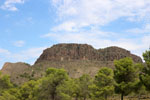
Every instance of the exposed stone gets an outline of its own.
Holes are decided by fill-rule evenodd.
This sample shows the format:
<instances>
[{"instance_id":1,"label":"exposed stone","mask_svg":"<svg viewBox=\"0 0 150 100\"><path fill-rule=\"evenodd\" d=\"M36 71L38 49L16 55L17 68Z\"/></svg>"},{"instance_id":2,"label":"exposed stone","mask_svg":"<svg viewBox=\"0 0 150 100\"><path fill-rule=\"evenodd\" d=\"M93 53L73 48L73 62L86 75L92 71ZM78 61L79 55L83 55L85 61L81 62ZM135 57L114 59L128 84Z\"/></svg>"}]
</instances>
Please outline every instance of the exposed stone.
<instances>
[{"instance_id":1,"label":"exposed stone","mask_svg":"<svg viewBox=\"0 0 150 100\"><path fill-rule=\"evenodd\" d=\"M126 57L130 57L132 58L134 62L142 62L142 59L139 57L130 53L130 51L117 47L114 46L102 49L94 49L91 45L83 44L59 44L52 46L52 47L45 50L44 51L42 55L38 59L36 62L37 63L44 61L58 61L69 60L67 61L74 60L89 60L93 61L91 60L102 61L112 61L116 59L116 60Z\"/></svg>"},{"instance_id":2,"label":"exposed stone","mask_svg":"<svg viewBox=\"0 0 150 100\"><path fill-rule=\"evenodd\" d=\"M14 73L12 72L18 73L22 73L26 68L30 67L30 65L25 63L20 62L14 63L12 63L6 62L2 68L2 70L0 70L4 73L2 74L7 74L10 75ZM10 73L11 72L13 73Z\"/></svg>"}]
</instances>

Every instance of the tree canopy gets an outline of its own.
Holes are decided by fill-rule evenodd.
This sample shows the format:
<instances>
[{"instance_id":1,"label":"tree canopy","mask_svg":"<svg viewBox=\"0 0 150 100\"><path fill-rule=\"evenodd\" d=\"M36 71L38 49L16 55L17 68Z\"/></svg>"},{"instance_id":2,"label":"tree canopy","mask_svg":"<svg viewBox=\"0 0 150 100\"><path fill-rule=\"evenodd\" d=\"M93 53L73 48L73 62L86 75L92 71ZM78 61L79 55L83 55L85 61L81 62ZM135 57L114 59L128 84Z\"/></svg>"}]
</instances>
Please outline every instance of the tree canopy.
<instances>
[{"instance_id":1,"label":"tree canopy","mask_svg":"<svg viewBox=\"0 0 150 100\"><path fill-rule=\"evenodd\" d=\"M91 87L93 91L92 93L93 99L105 99L103 98L107 99L107 98L110 94L111 96L114 90L114 84L113 73L112 69L106 67L102 67L104 68L101 68L97 74L96 74L93 85Z\"/></svg>"},{"instance_id":2,"label":"tree canopy","mask_svg":"<svg viewBox=\"0 0 150 100\"><path fill-rule=\"evenodd\" d=\"M117 84L115 86L115 92L121 94L121 100L123 100L123 96L126 95L127 95L133 91L134 86L136 83L136 79L137 79L135 67L131 58L125 58L118 60L114 61L115 68L114 71L114 78Z\"/></svg>"},{"instance_id":3,"label":"tree canopy","mask_svg":"<svg viewBox=\"0 0 150 100\"><path fill-rule=\"evenodd\" d=\"M145 64L143 68L141 73L140 74L140 79L141 81L149 92L150 90L150 50L146 50L143 54L143 57L145 61Z\"/></svg>"}]
</instances>

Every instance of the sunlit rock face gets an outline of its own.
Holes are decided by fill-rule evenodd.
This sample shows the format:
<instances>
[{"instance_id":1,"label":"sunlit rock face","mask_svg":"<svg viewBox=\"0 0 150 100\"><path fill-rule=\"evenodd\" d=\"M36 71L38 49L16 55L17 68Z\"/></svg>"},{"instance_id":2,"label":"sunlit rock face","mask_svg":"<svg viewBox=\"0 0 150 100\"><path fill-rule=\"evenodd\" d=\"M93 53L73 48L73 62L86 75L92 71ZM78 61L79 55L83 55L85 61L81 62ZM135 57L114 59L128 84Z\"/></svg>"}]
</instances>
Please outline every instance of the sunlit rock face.
<instances>
[{"instance_id":1,"label":"sunlit rock face","mask_svg":"<svg viewBox=\"0 0 150 100\"><path fill-rule=\"evenodd\" d=\"M91 45L85 44L59 44L52 46L52 47L45 50L44 50L42 55L37 59L36 63L38 63L44 61L59 61L68 60L66 61L75 60L89 60L94 61L92 60L101 61L112 61L120 59L126 57L130 57L132 58L134 62L142 62L142 59L139 57L135 55L130 53L131 52L122 48L116 47L114 46L102 49L94 49Z\"/></svg>"}]
</instances>

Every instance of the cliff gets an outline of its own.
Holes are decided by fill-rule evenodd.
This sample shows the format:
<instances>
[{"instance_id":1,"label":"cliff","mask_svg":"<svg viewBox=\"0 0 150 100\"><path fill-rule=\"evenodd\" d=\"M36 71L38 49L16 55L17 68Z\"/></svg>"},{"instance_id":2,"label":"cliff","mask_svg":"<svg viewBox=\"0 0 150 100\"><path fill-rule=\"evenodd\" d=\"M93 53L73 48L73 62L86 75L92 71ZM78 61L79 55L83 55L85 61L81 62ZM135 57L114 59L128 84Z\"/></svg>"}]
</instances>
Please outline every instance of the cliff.
<instances>
[{"instance_id":1,"label":"cliff","mask_svg":"<svg viewBox=\"0 0 150 100\"><path fill-rule=\"evenodd\" d=\"M35 63L36 64L43 61L64 61L79 60L83 60L100 61L112 61L120 59L126 57L130 57L132 58L134 62L142 62L142 59L139 57L135 55L130 53L131 52L122 48L116 47L114 46L102 49L94 49L91 45L85 44L57 44L59 45L55 45L50 48L49 48L45 50L44 50L43 54L39 57Z\"/></svg>"}]
</instances>

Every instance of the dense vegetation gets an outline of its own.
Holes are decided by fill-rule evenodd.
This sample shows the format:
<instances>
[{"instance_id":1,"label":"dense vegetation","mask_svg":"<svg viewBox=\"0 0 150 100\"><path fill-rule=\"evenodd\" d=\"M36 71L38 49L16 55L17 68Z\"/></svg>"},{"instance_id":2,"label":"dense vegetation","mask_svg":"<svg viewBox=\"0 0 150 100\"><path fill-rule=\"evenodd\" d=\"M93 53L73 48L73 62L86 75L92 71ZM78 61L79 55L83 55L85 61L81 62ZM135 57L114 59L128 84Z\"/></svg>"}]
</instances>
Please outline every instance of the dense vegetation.
<instances>
[{"instance_id":1,"label":"dense vegetation","mask_svg":"<svg viewBox=\"0 0 150 100\"><path fill-rule=\"evenodd\" d=\"M95 76L96 77L92 78L88 75L85 74L78 78L73 78L69 77L67 72L63 69L48 68L45 73L45 75L41 78L37 80L32 79L28 82L20 86L17 86L11 83L10 80L9 76L0 74L0 100L106 100L111 97L118 96L117 94L121 94L121 100L123 100L125 95L126 96L132 94L140 99L141 95L146 94L150 91L150 51L146 51L143 55L145 62L145 64L135 64L132 60L131 58L125 58L118 60L114 61L115 69L113 70L108 67L102 67Z\"/></svg>"}]
</instances>

